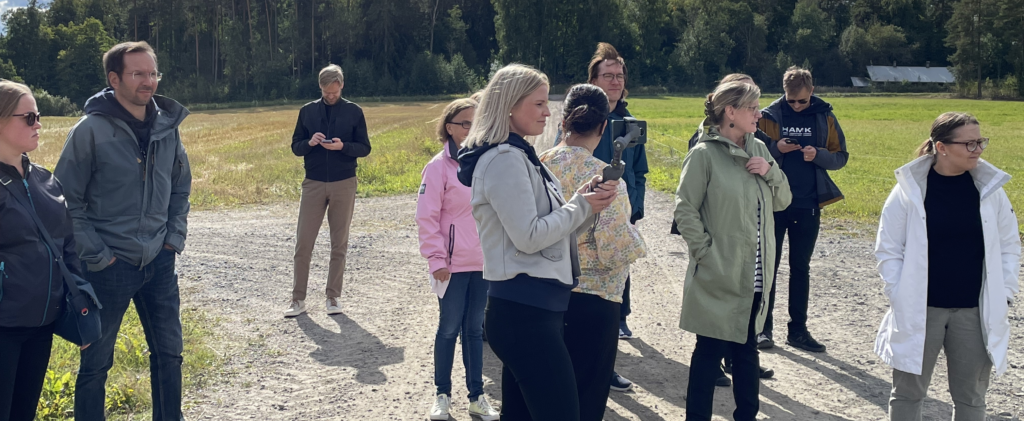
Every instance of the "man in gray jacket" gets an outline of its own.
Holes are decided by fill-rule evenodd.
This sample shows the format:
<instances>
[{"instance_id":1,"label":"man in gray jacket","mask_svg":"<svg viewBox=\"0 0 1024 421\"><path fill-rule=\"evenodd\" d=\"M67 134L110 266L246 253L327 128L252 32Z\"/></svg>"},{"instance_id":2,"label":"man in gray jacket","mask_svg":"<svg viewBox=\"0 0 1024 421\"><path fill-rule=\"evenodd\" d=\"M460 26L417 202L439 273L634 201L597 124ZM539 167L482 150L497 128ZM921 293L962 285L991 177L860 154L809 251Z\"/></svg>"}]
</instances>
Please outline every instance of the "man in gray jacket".
<instances>
[{"instance_id":1,"label":"man in gray jacket","mask_svg":"<svg viewBox=\"0 0 1024 421\"><path fill-rule=\"evenodd\" d=\"M153 49L146 42L127 42L115 46L104 55L103 60L109 86L92 97L84 105L85 116L71 129L54 172L62 183L68 208L73 219L77 251L85 267L85 277L93 286L104 307L101 313L102 338L81 352L81 364L76 384L75 417L78 421L103 420L107 373L113 364L113 352L121 322L130 302L134 301L150 350L153 421L177 421L181 419L182 376L181 371L183 345L178 280L175 268L176 255L183 250L186 236L191 177L187 155L181 141L178 126L189 113L183 106L171 99L154 95L160 78Z\"/></svg>"}]
</instances>

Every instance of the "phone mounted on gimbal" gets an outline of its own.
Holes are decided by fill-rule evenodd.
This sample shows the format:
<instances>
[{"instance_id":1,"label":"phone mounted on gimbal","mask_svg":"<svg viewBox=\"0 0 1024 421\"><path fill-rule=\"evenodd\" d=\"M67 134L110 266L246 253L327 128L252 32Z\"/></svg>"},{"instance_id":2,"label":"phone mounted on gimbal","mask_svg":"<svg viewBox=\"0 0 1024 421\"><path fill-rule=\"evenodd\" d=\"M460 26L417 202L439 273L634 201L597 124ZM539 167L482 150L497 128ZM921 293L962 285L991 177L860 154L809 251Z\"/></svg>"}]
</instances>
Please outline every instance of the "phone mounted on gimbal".
<instances>
[{"instance_id":1,"label":"phone mounted on gimbal","mask_svg":"<svg viewBox=\"0 0 1024 421\"><path fill-rule=\"evenodd\" d=\"M645 144L647 140L647 125L646 121L638 120L632 117L625 117L621 120L612 120L609 124L606 130L609 130L613 138L613 155L610 164L603 169L602 176L603 181L613 180L617 180L621 178L625 170L625 164L622 160L622 156L625 149L639 145Z\"/></svg>"}]
</instances>

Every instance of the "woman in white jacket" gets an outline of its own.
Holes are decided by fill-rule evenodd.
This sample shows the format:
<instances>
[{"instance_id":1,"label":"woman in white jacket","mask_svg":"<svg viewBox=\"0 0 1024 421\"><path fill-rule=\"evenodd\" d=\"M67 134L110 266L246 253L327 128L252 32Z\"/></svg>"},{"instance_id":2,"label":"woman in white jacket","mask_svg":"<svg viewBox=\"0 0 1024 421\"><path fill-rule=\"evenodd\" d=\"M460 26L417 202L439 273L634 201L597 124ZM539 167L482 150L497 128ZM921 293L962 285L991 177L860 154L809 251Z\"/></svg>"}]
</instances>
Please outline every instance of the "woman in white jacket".
<instances>
[{"instance_id":1,"label":"woman in white jacket","mask_svg":"<svg viewBox=\"0 0 1024 421\"><path fill-rule=\"evenodd\" d=\"M889 420L922 420L922 406L940 350L944 350L948 363L950 393L954 402L954 420L984 421L986 409L985 398L993 365L1000 376L1006 369L1007 348L1010 336L1007 314L1018 288L1018 274L1021 249L1017 220L1003 186L1010 179L1009 175L979 157L990 141L982 137L978 120L966 113L948 112L939 116L932 125L930 138L918 149L919 158L895 171L897 182L883 208L875 249L880 274L885 282L884 292L890 301L890 309L882 320L874 351L893 368L893 386L889 403Z\"/></svg>"}]
</instances>

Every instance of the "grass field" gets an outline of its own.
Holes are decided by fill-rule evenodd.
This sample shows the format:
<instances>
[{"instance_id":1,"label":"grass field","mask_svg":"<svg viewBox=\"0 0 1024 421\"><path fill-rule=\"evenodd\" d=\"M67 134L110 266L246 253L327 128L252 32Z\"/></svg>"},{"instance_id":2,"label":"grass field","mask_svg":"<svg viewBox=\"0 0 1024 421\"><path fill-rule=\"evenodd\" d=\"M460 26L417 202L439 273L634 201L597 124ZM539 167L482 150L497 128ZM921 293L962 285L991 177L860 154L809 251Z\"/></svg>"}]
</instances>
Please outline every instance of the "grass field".
<instances>
[{"instance_id":1,"label":"grass field","mask_svg":"<svg viewBox=\"0 0 1024 421\"><path fill-rule=\"evenodd\" d=\"M1024 143L1020 140L1024 132L1024 102L1006 102L917 98L909 97L824 98L831 103L846 137L850 159L846 168L830 173L847 198L825 209L825 216L867 222L876 222L884 201L896 182L892 171L914 158L914 150L928 137L931 123L943 111L965 111L976 115L982 125L982 135L993 139L982 157L1015 177L1024 175ZM648 153L651 169L649 181L652 188L664 191L675 191L682 160L687 147L686 143L703 117L703 98L641 98L629 102L632 114L648 121L651 132ZM1015 207L1024 206L1024 184L1015 178L1005 188ZM762 106L767 106L773 98L764 97L761 101Z\"/></svg>"},{"instance_id":2,"label":"grass field","mask_svg":"<svg viewBox=\"0 0 1024 421\"><path fill-rule=\"evenodd\" d=\"M1019 138L1024 132L1024 102L1005 102L922 98L918 97L828 97L845 132L851 157L848 166L831 174L846 196L846 200L827 207L826 217L869 222L876 220L885 199L895 182L893 170L912 159L914 149L927 137L932 120L943 112L953 110L972 112L982 123L982 134L993 139L983 157L1014 176L1024 175L1024 149ZM195 113L186 120L182 130L192 164L194 180L192 202L195 209L298 199L302 173L302 160L291 153L289 146L297 112L295 106ZM444 103L364 103L374 153L361 161L358 171L360 196L367 196L414 192L419 183L422 166L441 147L431 139L435 121ZM675 191L687 141L702 118L703 99L694 97L631 98L629 107L635 115L649 122L649 188L668 192ZM72 118L49 118L45 121L40 150L33 154L33 159L49 167L55 163L67 132L76 120ZM1005 189L1016 206L1024 205L1024 185L1014 179ZM764 97L761 104L766 105L774 98Z\"/></svg>"}]
</instances>

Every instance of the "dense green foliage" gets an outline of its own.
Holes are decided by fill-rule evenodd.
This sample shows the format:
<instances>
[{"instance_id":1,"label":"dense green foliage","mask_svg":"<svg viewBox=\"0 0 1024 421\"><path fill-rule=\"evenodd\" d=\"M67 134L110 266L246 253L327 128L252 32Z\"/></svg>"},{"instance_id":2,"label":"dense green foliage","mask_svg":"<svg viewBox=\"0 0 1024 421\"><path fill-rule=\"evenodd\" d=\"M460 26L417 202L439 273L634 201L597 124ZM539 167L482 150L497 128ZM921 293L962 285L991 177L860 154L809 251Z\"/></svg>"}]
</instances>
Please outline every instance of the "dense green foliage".
<instances>
[{"instance_id":1,"label":"dense green foliage","mask_svg":"<svg viewBox=\"0 0 1024 421\"><path fill-rule=\"evenodd\" d=\"M161 91L189 103L309 98L317 96L316 71L329 62L340 64L346 71L346 96L397 96L462 93L479 87L499 64L517 61L540 67L556 85L584 80L586 64L598 40L614 43L628 61L631 88L650 87L671 91L704 91L725 73L743 70L767 88L777 90L782 72L793 63L812 68L818 86L849 86L851 76L864 76L868 64L952 66L960 79L959 93L972 95L980 77L987 96L1020 96L1024 85L1024 5L1021 0L557 0L53 0L49 2L30 0L28 6L5 12L6 32L0 40L0 77L18 79L79 103L105 84L99 55L114 42L145 39L156 48L165 77Z\"/></svg>"}]
</instances>

